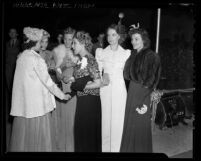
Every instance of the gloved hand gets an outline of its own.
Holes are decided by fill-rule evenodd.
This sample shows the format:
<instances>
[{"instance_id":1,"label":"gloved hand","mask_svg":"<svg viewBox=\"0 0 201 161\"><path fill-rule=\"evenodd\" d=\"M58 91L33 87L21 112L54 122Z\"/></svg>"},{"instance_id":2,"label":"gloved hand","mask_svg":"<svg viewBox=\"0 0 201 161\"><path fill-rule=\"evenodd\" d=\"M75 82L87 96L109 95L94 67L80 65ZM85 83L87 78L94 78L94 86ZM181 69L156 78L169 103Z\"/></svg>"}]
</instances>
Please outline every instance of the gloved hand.
<instances>
[{"instance_id":1,"label":"gloved hand","mask_svg":"<svg viewBox=\"0 0 201 161\"><path fill-rule=\"evenodd\" d=\"M89 76L84 76L84 77L76 79L74 80L76 81L71 84L71 90L74 91L83 91L83 90L85 87L87 83L87 82L92 81L94 80Z\"/></svg>"}]
</instances>

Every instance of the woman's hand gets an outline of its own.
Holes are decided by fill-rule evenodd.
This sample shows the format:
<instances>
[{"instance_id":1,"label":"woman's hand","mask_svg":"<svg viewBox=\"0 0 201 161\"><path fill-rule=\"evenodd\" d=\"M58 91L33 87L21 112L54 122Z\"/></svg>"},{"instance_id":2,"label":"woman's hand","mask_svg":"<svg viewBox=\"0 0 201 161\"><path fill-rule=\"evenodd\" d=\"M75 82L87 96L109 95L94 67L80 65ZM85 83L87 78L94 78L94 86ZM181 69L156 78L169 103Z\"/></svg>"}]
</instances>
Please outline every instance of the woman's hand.
<instances>
[{"instance_id":1,"label":"woman's hand","mask_svg":"<svg viewBox=\"0 0 201 161\"><path fill-rule=\"evenodd\" d=\"M74 82L75 82L75 78L73 77L67 78L69 77L63 77L63 82L67 84L70 83L70 84Z\"/></svg>"},{"instance_id":2,"label":"woman's hand","mask_svg":"<svg viewBox=\"0 0 201 161\"><path fill-rule=\"evenodd\" d=\"M103 87L109 85L110 82L109 75L108 73L104 73L101 81L101 87Z\"/></svg>"},{"instance_id":3,"label":"woman's hand","mask_svg":"<svg viewBox=\"0 0 201 161\"><path fill-rule=\"evenodd\" d=\"M101 83L100 88L106 86L110 85L109 84L104 82L105 81L101 81Z\"/></svg>"},{"instance_id":4,"label":"woman's hand","mask_svg":"<svg viewBox=\"0 0 201 161\"><path fill-rule=\"evenodd\" d=\"M70 94L65 94L64 99L64 100L68 100L71 99L71 98Z\"/></svg>"}]
</instances>

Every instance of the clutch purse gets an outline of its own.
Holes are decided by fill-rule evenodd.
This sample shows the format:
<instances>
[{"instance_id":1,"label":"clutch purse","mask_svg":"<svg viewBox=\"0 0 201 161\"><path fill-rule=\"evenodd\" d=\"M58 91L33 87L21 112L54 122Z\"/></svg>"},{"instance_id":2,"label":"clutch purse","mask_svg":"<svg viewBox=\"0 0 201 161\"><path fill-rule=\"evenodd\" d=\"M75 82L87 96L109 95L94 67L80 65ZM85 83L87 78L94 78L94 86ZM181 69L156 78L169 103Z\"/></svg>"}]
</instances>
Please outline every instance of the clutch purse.
<instances>
[{"instance_id":1,"label":"clutch purse","mask_svg":"<svg viewBox=\"0 0 201 161\"><path fill-rule=\"evenodd\" d=\"M107 73L103 73L103 78L102 76L103 83L108 85L110 83L109 74Z\"/></svg>"}]
</instances>

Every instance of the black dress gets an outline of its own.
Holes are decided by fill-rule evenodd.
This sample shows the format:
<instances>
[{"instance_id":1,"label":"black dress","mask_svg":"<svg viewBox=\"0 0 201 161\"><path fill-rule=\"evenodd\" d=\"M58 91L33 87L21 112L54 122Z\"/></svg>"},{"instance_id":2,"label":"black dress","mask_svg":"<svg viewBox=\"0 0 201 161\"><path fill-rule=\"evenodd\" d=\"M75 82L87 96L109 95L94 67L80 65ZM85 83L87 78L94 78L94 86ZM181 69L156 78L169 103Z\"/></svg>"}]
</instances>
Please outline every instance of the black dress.
<instances>
[{"instance_id":1,"label":"black dress","mask_svg":"<svg viewBox=\"0 0 201 161\"><path fill-rule=\"evenodd\" d=\"M160 65L160 60L158 55L149 49L143 49L138 53L133 49L131 56L127 61L124 70L124 75L125 79L130 80L129 88L128 91L126 107L123 133L121 145L120 152L135 152L152 153L152 144L151 121L150 97L152 91L156 86L158 82L161 70ZM146 110L144 114L136 110L137 108L141 109L141 107L147 107L147 112Z\"/></svg>"},{"instance_id":2,"label":"black dress","mask_svg":"<svg viewBox=\"0 0 201 161\"><path fill-rule=\"evenodd\" d=\"M75 115L74 130L74 134L75 152L101 152L101 105L99 93L99 88L95 89L94 89L79 91L77 91L77 103ZM85 78L89 77L89 75L92 79L99 79L100 77L98 67L98 65L95 59L92 55L88 55L86 56L87 60L88 63L85 69L80 69L80 66L76 66L74 70L74 74L75 80L82 79L82 82L87 82Z\"/></svg>"}]
</instances>

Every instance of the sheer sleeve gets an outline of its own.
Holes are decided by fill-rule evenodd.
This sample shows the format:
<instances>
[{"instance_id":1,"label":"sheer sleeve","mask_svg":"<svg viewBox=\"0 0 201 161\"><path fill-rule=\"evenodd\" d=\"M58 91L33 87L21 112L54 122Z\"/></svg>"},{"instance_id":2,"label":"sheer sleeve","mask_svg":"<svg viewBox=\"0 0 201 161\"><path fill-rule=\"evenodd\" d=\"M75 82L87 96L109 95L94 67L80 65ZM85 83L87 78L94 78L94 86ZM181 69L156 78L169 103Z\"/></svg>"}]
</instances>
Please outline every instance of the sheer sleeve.
<instances>
[{"instance_id":1,"label":"sheer sleeve","mask_svg":"<svg viewBox=\"0 0 201 161\"><path fill-rule=\"evenodd\" d=\"M89 73L91 77L92 78L94 79L92 80L100 79L101 78L100 75L98 64L95 58L94 57L90 57L89 59L88 57L88 65L87 65Z\"/></svg>"},{"instance_id":2,"label":"sheer sleeve","mask_svg":"<svg viewBox=\"0 0 201 161\"><path fill-rule=\"evenodd\" d=\"M63 100L65 95L63 93L52 80L48 72L46 63L45 62L43 59L37 58L36 63L34 69L38 77L48 90L53 94L62 100Z\"/></svg>"},{"instance_id":3,"label":"sheer sleeve","mask_svg":"<svg viewBox=\"0 0 201 161\"><path fill-rule=\"evenodd\" d=\"M102 77L103 65L103 54L102 56L103 52L102 53L103 49L101 48L97 48L95 52L95 57L98 64L98 68L100 73L101 78Z\"/></svg>"}]
</instances>

